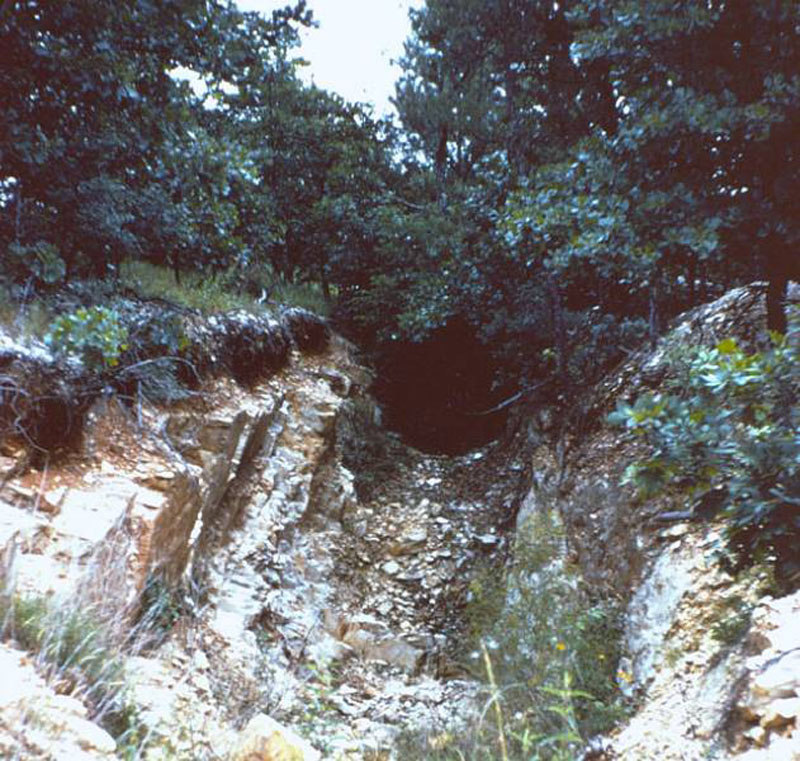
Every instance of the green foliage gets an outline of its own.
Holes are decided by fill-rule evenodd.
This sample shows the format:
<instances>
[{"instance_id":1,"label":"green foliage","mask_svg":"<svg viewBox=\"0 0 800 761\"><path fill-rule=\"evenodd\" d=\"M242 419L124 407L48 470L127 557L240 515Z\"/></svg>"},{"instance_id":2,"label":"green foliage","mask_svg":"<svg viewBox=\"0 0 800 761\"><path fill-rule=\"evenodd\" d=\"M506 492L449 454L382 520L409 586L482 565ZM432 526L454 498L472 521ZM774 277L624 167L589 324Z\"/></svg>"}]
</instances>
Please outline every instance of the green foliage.
<instances>
[{"instance_id":1,"label":"green foliage","mask_svg":"<svg viewBox=\"0 0 800 761\"><path fill-rule=\"evenodd\" d=\"M744 563L763 556L778 555L783 575L797 572L796 546L800 528L800 423L797 403L800 390L800 358L797 351L798 321L796 312L787 336L774 335L769 349L748 354L732 337L719 342L715 348L693 348L671 368L672 376L664 392L640 396L633 405L621 404L611 420L624 425L651 445L651 455L629 467L625 480L635 485L643 496L653 495L673 484L691 496L701 495L717 484L726 488L726 499L722 511L728 543Z\"/></svg>"},{"instance_id":2,"label":"green foliage","mask_svg":"<svg viewBox=\"0 0 800 761\"><path fill-rule=\"evenodd\" d=\"M611 602L590 600L579 587L576 574L564 560L564 534L554 514L538 514L520 533L511 572L506 579L497 569L488 568L472 580L466 614L470 626L468 648L472 648L473 671L486 677L489 698L482 722L467 736L425 739L430 755L417 756L411 738L408 752L412 757L439 758L498 759L498 749L504 744L509 759L568 761L575 758L589 737L609 730L625 713L617 673L621 643L621 610ZM437 743L442 746L440 752L434 753Z\"/></svg>"},{"instance_id":3,"label":"green foliage","mask_svg":"<svg viewBox=\"0 0 800 761\"><path fill-rule=\"evenodd\" d=\"M413 150L425 155L407 184L426 200L407 218L431 219L431 200L454 229L425 243L431 259L405 254L403 268L387 266L372 274L368 287L359 290L359 318L388 334L417 336L457 314L467 316L497 348L511 374L565 385L591 383L647 333L655 341L669 318L732 285L763 276L791 270L798 234L789 188L797 184L796 117L800 91L792 55L798 11L796 6L726 3L698 10L693 3L666 4L657 0L580 1L568 3L430 0L414 14L396 101ZM369 311L379 303L391 303L396 322ZM538 360L544 350L552 353L554 367ZM452 259L436 260L436 249L450 251Z\"/></svg>"},{"instance_id":4,"label":"green foliage","mask_svg":"<svg viewBox=\"0 0 800 761\"><path fill-rule=\"evenodd\" d=\"M121 266L121 284L134 291L143 299L159 299L207 314L242 309L256 314L265 312L271 305L294 306L304 308L324 316L330 312L330 303L318 282L288 283L268 264L254 265L244 271L232 267L216 273L200 272L189 272L182 274L179 281L168 267L143 261L127 260ZM258 299L263 294L267 296L266 303L261 303Z\"/></svg>"},{"instance_id":5,"label":"green foliage","mask_svg":"<svg viewBox=\"0 0 800 761\"><path fill-rule=\"evenodd\" d=\"M83 307L70 314L60 316L54 320L44 341L56 352L77 355L87 368L98 371L112 368L118 365L122 353L127 350L127 330L120 322L117 312L105 307L96 306L88 308Z\"/></svg>"},{"instance_id":6,"label":"green foliage","mask_svg":"<svg viewBox=\"0 0 800 761\"><path fill-rule=\"evenodd\" d=\"M711 628L712 638L724 646L732 646L741 641L749 629L752 620L753 604L748 602L738 595L725 599L723 604L719 606L718 617Z\"/></svg>"},{"instance_id":7,"label":"green foliage","mask_svg":"<svg viewBox=\"0 0 800 761\"><path fill-rule=\"evenodd\" d=\"M140 602L139 623L144 625L150 638L157 644L165 638L184 612L184 607L180 600L176 591L167 586L160 577L150 574L147 579L142 593Z\"/></svg>"},{"instance_id":8,"label":"green foliage","mask_svg":"<svg viewBox=\"0 0 800 761\"><path fill-rule=\"evenodd\" d=\"M241 294L244 273L258 272L268 298L325 312L333 302L341 324L371 348L396 339L422 341L454 318L472 324L505 368L496 385L546 387L555 398L565 386L590 384L647 333L653 341L670 317L729 286L767 274L778 284L791 268L798 235L792 189L797 185L796 126L800 87L793 54L798 18L797 4L722 3L699 9L692 3L665 4L659 0L577 0L558 4L542 0L429 0L414 11L395 99L404 131L357 105L302 82L291 51L313 16L302 1L265 17L224 2L75 0L65 4L31 0L6 11L0 31L0 90L6 96L0 118L0 245L5 275L41 286L80 276L110 277L147 263L173 269L135 277L142 289L209 312L256 305Z\"/></svg>"},{"instance_id":9,"label":"green foliage","mask_svg":"<svg viewBox=\"0 0 800 761\"><path fill-rule=\"evenodd\" d=\"M8 247L8 266L10 273L20 280L24 280L31 276L48 286L60 282L65 274L65 264L56 246L46 241L40 241L26 246L13 241Z\"/></svg>"},{"instance_id":10,"label":"green foliage","mask_svg":"<svg viewBox=\"0 0 800 761\"><path fill-rule=\"evenodd\" d=\"M299 730L302 735L309 738L319 750L327 755L335 752L333 744L321 738L329 738L334 730L341 726L341 717L332 696L342 679L336 663L317 664L312 662L308 666L308 671L303 686L303 712L299 724Z\"/></svg>"}]
</instances>

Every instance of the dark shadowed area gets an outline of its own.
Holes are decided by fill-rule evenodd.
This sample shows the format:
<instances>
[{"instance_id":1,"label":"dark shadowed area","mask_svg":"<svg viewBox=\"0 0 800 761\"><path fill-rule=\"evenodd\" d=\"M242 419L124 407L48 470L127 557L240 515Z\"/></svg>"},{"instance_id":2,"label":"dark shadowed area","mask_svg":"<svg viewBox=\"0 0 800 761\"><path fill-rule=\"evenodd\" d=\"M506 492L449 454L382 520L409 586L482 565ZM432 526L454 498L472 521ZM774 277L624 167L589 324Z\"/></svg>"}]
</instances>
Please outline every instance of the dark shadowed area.
<instances>
[{"instance_id":1,"label":"dark shadowed area","mask_svg":"<svg viewBox=\"0 0 800 761\"><path fill-rule=\"evenodd\" d=\"M481 446L498 437L504 429L506 414L504 410L486 413L502 399L502 392L492 388L497 369L488 347L480 343L471 327L464 320L454 320L432 334L425 342L397 341L390 344L381 352L378 361L378 379L374 390L384 410L386 425L401 435L412 446L429 453L460 454Z\"/></svg>"}]
</instances>

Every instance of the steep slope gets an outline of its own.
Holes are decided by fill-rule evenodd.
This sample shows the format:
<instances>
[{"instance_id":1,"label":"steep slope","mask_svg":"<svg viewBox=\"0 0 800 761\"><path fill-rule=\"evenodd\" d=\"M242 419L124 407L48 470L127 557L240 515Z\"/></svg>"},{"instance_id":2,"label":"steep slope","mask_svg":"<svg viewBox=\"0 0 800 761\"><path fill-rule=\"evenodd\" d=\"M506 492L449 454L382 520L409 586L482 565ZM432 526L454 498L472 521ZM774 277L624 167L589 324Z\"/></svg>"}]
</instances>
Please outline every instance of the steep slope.
<instances>
[{"instance_id":1,"label":"steep slope","mask_svg":"<svg viewBox=\"0 0 800 761\"><path fill-rule=\"evenodd\" d=\"M148 759L390 759L411 751L421 758L454 758L481 734L487 754L497 751L489 708L499 692L480 681L489 654L475 653L474 611L483 609L484 636L521 597L535 601L522 625L538 631L540 651L522 654L556 673L576 644L545 626L576 598L612 601L624 611L621 642L602 642L602 659L624 653L605 692L623 697L630 715L604 738L569 737L563 746L569 757L637 759L790 759L800 756L797 712L800 705L800 593L773 598L765 566L735 577L720 567L711 551L721 532L716 522L662 521L659 516L682 507L676 494L640 501L621 483L623 470L642 452L642 444L604 421L616 402L663 383L666 357L681 345L738 335L743 343L757 341L764 314L764 288L752 285L688 314L653 352L642 350L562 421L541 413L520 417L516 437L461 456L422 455L382 429L379 411L367 393L373 376L354 361L353 348L337 338L303 356L294 348L271 374L244 385L215 372L186 400L132 411L112 395L98 395L86 411L82 449L46 466L17 473L18 446L7 442L0 465L13 475L0 493L4 632L0 747L9 758L108 758L114 753ZM53 647L73 620L103 632L86 661L114 661L88 683L69 658L53 665ZM36 637L22 624L15 599L49 600ZM572 694L544 685L569 714ZM535 569L525 552L549 544ZM498 584L498 569L510 558L511 576Z\"/></svg>"},{"instance_id":2,"label":"steep slope","mask_svg":"<svg viewBox=\"0 0 800 761\"><path fill-rule=\"evenodd\" d=\"M531 495L537 510L557 508L567 532L569 558L580 567L583 581L596 595L625 600L624 659L619 667L619 687L631 700L633 716L604 743L605 751L592 758L646 759L800 759L800 669L796 658L800 650L800 592L774 599L768 566L758 564L749 572L735 576L723 569L714 550L721 545L721 523L714 521L679 520L685 505L679 491L648 499L636 499L630 487L621 486L625 469L644 452L642 442L604 421L619 400L631 402L643 391L661 389L669 358L688 345L712 345L733 335L746 347L764 340L766 287L758 284L732 291L716 301L684 315L653 351L642 350L610 377L575 414L561 441L561 458L537 469L539 486ZM790 289L790 300L798 302L800 288ZM544 464L550 453L545 449L535 455ZM679 518L664 523L664 514Z\"/></svg>"}]
</instances>

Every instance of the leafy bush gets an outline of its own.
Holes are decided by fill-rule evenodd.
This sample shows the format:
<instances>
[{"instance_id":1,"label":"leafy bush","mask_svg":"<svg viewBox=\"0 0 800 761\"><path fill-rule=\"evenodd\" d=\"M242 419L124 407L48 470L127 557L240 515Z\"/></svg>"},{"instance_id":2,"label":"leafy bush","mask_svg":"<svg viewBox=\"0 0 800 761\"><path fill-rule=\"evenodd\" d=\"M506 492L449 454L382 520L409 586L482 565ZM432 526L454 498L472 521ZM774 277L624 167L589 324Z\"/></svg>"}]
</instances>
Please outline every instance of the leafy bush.
<instances>
[{"instance_id":1,"label":"leafy bush","mask_svg":"<svg viewBox=\"0 0 800 761\"><path fill-rule=\"evenodd\" d=\"M718 618L711 627L711 632L713 639L725 646L731 646L737 644L746 634L751 624L754 605L740 596L736 595L722 601L717 607Z\"/></svg>"},{"instance_id":2,"label":"leafy bush","mask_svg":"<svg viewBox=\"0 0 800 761\"><path fill-rule=\"evenodd\" d=\"M747 353L730 337L713 348L695 348L683 360L673 361L665 392L643 394L632 405L620 404L611 418L645 439L651 448L651 455L629 466L624 480L636 486L642 496L652 496L673 484L693 498L709 493L713 487L724 487L722 508L728 545L742 565L754 558L778 555L780 575L784 578L800 570L796 549L800 532L800 416L797 405L800 386L800 364L797 346L799 317L795 311L787 336L773 335L771 346L766 351Z\"/></svg>"},{"instance_id":3,"label":"leafy bush","mask_svg":"<svg viewBox=\"0 0 800 761\"><path fill-rule=\"evenodd\" d=\"M128 348L126 343L127 329L122 325L116 312L104 307L96 306L89 308L81 308L70 314L60 316L53 322L44 340L56 353L67 353L77 355L89 369L98 370L114 367L119 364L120 355Z\"/></svg>"},{"instance_id":4,"label":"leafy bush","mask_svg":"<svg viewBox=\"0 0 800 761\"><path fill-rule=\"evenodd\" d=\"M126 314L125 320L129 333L127 342L130 348L122 358L123 368L118 377L121 382L120 389L131 396L142 395L152 402L170 403L186 398L190 393L180 379L181 371L192 376L193 370L185 358L191 342L186 334L181 316L162 308L155 310L145 309L136 314Z\"/></svg>"}]
</instances>

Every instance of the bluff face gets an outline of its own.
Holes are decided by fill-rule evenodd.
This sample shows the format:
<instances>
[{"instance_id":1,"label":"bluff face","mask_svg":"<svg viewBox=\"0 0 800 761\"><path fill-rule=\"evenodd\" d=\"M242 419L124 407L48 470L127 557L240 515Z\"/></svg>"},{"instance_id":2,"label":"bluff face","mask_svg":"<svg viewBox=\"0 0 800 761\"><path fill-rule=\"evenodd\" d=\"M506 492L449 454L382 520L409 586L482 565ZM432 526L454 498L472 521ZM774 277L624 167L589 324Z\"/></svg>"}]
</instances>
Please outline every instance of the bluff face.
<instances>
[{"instance_id":1,"label":"bluff face","mask_svg":"<svg viewBox=\"0 0 800 761\"><path fill-rule=\"evenodd\" d=\"M118 738L117 753L132 744L137 757L263 759L384 757L400 732L409 728L434 735L477 716L479 684L452 656L471 566L501 552L504 542L499 526L520 490L525 467L498 447L457 458L420 455L380 429L378 409L367 393L373 376L353 360L353 348L335 336L303 355L290 325L290 347L279 368L237 382L225 372L211 372L190 398L167 405L126 406L116 395L99 394L84 412L79 447L53 463L19 472L22 444L8 440L1 465L11 476L0 495L4 599L46 599L54 614L45 627L81 612L102 630L107 649L122 663L121 688L106 706L78 693L69 705L58 699L63 668L52 669L44 653L26 655L12 638L5 649L9 688L0 707L0 747L12 756L62 759L65 747L78 758L103 758L114 752L110 716L123 710L132 714L134 732ZM56 369L44 352L27 361L25 348L8 345L18 389L34 377L33 362Z\"/></svg>"}]
</instances>

